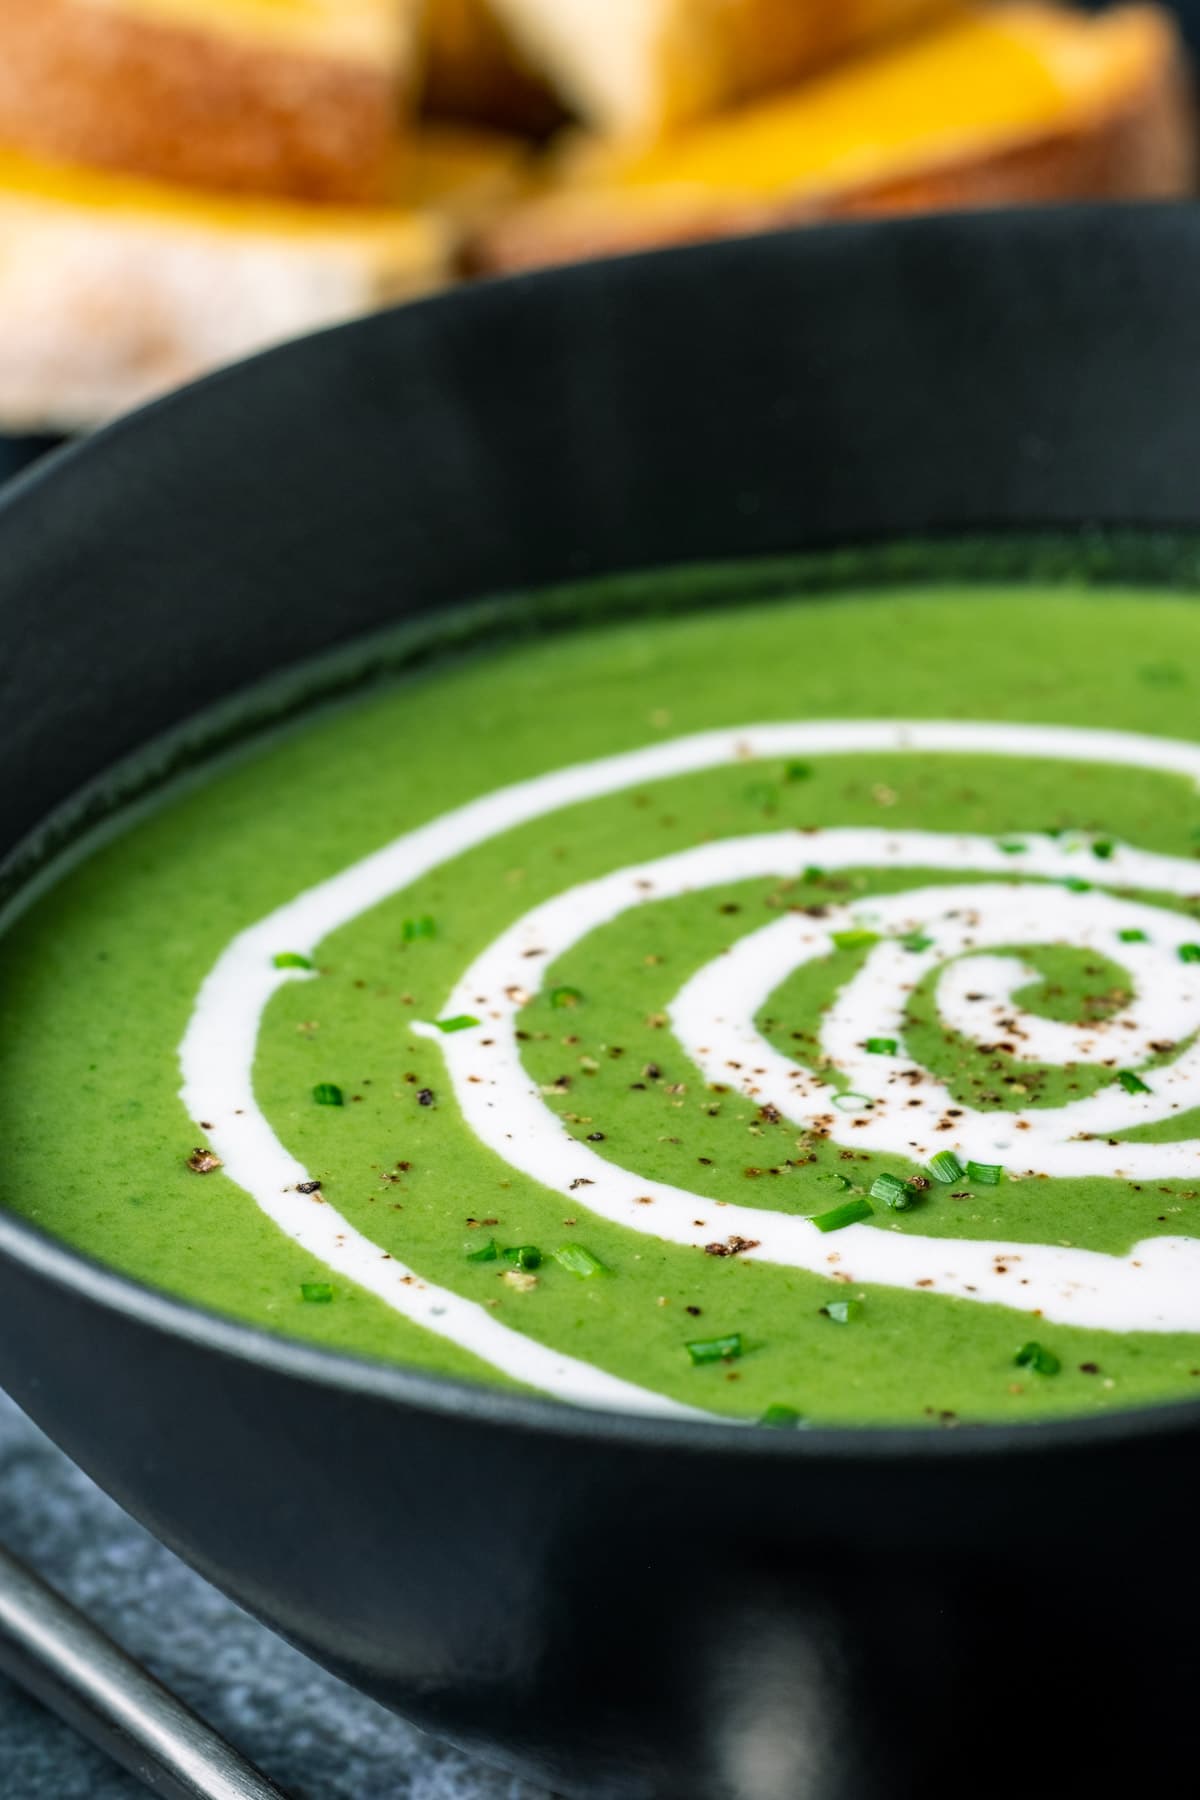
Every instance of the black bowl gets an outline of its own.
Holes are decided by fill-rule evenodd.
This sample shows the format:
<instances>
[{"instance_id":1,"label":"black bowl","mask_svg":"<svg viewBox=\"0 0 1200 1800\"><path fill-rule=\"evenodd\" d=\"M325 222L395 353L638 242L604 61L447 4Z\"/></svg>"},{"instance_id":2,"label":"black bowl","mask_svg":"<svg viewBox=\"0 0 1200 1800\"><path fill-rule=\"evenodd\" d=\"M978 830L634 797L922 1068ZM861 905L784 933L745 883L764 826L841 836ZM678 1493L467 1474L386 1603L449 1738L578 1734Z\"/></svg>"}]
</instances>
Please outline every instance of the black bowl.
<instances>
[{"instance_id":1,"label":"black bowl","mask_svg":"<svg viewBox=\"0 0 1200 1800\"><path fill-rule=\"evenodd\" d=\"M1001 1430L773 1433L589 1414L293 1346L144 1291L14 1222L0 1218L0 1375L19 1401L114 1495L199 1569L330 1667L430 1729L578 1794L755 1800L1118 1791L1189 1747L1200 1594L1184 1507L1200 1463L1200 1406L1188 1404L1093 1422ZM1032 533L1055 534L1039 554L1113 574L1192 573L1200 504L1200 215L1169 209L902 223L709 247L464 292L276 353L150 409L19 480L0 513L0 703L7 747L0 839L10 882L32 866L57 808L59 836L95 811L97 772L257 679L412 614L438 619L457 602L612 571L935 536L995 535L992 553L1019 569Z\"/></svg>"}]
</instances>

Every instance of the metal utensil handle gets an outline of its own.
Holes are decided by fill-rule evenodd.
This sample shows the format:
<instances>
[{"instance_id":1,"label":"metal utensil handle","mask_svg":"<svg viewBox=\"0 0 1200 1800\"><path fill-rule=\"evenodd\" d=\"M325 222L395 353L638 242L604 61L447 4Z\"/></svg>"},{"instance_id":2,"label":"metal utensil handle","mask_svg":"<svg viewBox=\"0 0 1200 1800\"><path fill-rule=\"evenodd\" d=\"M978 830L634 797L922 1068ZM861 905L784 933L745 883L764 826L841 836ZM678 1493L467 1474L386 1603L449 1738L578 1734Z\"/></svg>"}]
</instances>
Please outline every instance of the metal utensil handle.
<instances>
[{"instance_id":1,"label":"metal utensil handle","mask_svg":"<svg viewBox=\"0 0 1200 1800\"><path fill-rule=\"evenodd\" d=\"M287 1798L135 1661L23 1565L0 1548L0 1670L38 1698L164 1800L283 1800Z\"/></svg>"}]
</instances>

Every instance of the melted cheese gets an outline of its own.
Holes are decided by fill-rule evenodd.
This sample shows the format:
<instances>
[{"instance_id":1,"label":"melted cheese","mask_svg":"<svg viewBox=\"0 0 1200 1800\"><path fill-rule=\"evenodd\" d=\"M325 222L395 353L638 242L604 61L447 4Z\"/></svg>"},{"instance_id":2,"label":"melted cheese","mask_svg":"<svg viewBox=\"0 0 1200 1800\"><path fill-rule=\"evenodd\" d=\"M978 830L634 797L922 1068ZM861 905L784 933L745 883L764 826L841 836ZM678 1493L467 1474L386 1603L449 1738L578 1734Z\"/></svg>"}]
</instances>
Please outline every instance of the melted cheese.
<instances>
[{"instance_id":1,"label":"melted cheese","mask_svg":"<svg viewBox=\"0 0 1200 1800\"><path fill-rule=\"evenodd\" d=\"M738 99L779 88L877 38L962 4L960 0L493 0L491 4L533 66L543 71L586 121L605 134L645 139L720 110Z\"/></svg>"},{"instance_id":2,"label":"melted cheese","mask_svg":"<svg viewBox=\"0 0 1200 1800\"><path fill-rule=\"evenodd\" d=\"M391 183L392 205L365 207L319 205L193 189L134 176L37 159L0 148L0 209L10 215L18 209L48 214L76 210L91 217L174 232L216 232L248 237L323 241L398 256L424 254L428 218L439 213L454 220L510 193L520 170L521 147L497 134L431 128L405 141Z\"/></svg>"},{"instance_id":3,"label":"melted cheese","mask_svg":"<svg viewBox=\"0 0 1200 1800\"><path fill-rule=\"evenodd\" d=\"M579 166L576 176L586 184L635 188L688 188L760 197L865 181L1055 127L1100 110L1162 57L1162 36L1146 9L1129 9L1095 21L1045 5L997 6L891 48L780 97L725 116L633 156L596 153Z\"/></svg>"}]
</instances>

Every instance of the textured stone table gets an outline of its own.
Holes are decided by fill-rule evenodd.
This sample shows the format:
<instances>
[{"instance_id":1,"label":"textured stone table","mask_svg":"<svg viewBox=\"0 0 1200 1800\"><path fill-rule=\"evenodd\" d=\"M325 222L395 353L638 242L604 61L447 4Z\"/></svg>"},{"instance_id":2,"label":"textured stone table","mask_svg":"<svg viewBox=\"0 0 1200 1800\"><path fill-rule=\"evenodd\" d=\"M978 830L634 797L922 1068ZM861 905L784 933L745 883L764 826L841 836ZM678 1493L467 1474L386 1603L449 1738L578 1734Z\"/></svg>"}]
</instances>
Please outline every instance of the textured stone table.
<instances>
[{"instance_id":1,"label":"textured stone table","mask_svg":"<svg viewBox=\"0 0 1200 1800\"><path fill-rule=\"evenodd\" d=\"M4 1397L0 1395L0 1540L37 1569L243 1750L297 1800L549 1800L540 1790L474 1765L456 1753L432 1743L320 1670L247 1617L139 1528L67 1461ZM145 1791L35 1704L0 1679L0 1795L6 1800L144 1800Z\"/></svg>"}]
</instances>

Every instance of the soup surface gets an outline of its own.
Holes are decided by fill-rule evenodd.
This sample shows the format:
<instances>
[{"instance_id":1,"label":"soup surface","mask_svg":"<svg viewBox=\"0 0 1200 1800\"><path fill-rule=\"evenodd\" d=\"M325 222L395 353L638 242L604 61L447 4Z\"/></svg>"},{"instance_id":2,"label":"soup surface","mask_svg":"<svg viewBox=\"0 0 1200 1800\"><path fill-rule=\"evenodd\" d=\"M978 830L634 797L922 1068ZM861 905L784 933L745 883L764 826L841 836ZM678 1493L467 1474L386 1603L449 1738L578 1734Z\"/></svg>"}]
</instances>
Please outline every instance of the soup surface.
<instances>
[{"instance_id":1,"label":"soup surface","mask_svg":"<svg viewBox=\"0 0 1200 1800\"><path fill-rule=\"evenodd\" d=\"M103 1261L203 1306L334 1348L584 1404L655 1412L854 1424L1010 1421L1106 1411L1200 1392L1200 607L1173 593L942 587L771 599L598 624L458 652L260 736L125 813L14 907L0 950L0 1189L5 1205Z\"/></svg>"}]
</instances>

